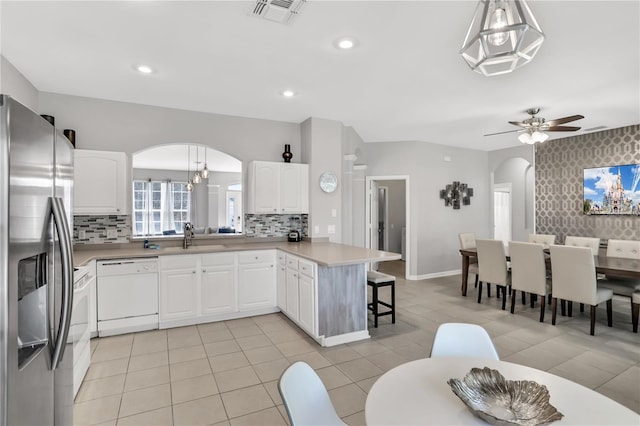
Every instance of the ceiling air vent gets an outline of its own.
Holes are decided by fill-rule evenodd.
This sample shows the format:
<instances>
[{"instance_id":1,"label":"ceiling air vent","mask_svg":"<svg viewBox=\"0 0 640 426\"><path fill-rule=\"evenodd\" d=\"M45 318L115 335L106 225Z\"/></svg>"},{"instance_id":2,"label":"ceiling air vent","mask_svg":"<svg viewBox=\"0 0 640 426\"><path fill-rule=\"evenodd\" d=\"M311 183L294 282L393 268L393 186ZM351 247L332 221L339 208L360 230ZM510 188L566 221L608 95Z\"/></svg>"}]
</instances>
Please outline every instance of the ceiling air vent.
<instances>
[{"instance_id":1,"label":"ceiling air vent","mask_svg":"<svg viewBox=\"0 0 640 426\"><path fill-rule=\"evenodd\" d=\"M298 14L303 5L308 0L257 0L254 8L252 14L263 18L277 22L286 23L295 15Z\"/></svg>"}]
</instances>

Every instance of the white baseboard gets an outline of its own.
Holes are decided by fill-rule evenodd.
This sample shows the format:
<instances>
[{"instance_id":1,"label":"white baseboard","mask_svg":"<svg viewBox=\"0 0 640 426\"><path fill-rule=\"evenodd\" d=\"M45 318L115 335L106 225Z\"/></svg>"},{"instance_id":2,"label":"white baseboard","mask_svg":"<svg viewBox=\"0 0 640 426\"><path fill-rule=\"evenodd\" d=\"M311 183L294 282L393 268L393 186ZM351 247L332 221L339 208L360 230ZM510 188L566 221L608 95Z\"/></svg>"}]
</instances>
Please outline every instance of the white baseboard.
<instances>
[{"instance_id":1,"label":"white baseboard","mask_svg":"<svg viewBox=\"0 0 640 426\"><path fill-rule=\"evenodd\" d=\"M449 271L445 271L436 273L417 275L410 275L405 279L412 280L419 280L435 278L450 276L461 274L461 270L453 270Z\"/></svg>"}]
</instances>

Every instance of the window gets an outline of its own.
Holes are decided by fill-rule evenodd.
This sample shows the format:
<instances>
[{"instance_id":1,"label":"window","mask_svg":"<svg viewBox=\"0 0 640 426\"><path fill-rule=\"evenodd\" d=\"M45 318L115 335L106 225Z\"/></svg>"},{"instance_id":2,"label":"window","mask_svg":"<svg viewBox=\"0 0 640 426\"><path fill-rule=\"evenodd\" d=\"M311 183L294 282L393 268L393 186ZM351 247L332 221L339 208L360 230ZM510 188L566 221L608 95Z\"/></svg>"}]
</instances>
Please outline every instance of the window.
<instances>
[{"instance_id":1,"label":"window","mask_svg":"<svg viewBox=\"0 0 640 426\"><path fill-rule=\"evenodd\" d=\"M155 235L161 235L173 232L183 234L184 223L190 221L190 192L187 191L183 182L158 181L144 181L134 180L133 185L133 214L132 227L134 236Z\"/></svg>"}]
</instances>

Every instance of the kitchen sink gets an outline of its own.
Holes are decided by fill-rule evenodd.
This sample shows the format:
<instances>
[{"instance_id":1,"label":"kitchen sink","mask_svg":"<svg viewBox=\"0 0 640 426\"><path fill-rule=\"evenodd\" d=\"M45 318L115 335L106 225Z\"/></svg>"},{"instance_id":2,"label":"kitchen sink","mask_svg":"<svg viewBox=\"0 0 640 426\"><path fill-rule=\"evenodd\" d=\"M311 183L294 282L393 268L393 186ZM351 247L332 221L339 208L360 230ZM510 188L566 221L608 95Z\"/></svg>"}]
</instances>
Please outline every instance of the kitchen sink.
<instances>
[{"instance_id":1,"label":"kitchen sink","mask_svg":"<svg viewBox=\"0 0 640 426\"><path fill-rule=\"evenodd\" d=\"M180 253L185 252L183 253L194 252L205 252L210 251L221 250L226 247L223 245L198 245L196 246L192 245L185 249L181 246L167 247L160 250L162 252L176 252Z\"/></svg>"}]
</instances>

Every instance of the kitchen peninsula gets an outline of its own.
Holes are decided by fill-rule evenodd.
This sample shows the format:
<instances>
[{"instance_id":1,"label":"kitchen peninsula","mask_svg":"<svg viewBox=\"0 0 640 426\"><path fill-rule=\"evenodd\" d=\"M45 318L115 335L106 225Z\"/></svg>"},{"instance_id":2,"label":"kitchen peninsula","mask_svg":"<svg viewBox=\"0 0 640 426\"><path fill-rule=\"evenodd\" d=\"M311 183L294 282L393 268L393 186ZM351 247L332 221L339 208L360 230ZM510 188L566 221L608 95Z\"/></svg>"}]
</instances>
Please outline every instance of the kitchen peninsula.
<instances>
[{"instance_id":1,"label":"kitchen peninsula","mask_svg":"<svg viewBox=\"0 0 640 426\"><path fill-rule=\"evenodd\" d=\"M286 242L282 241L248 242L244 239L196 239L194 244L187 249L170 245L178 242L166 241L160 249L143 249L142 244L134 243L114 245L75 246L75 266L85 265L95 260L157 258L160 272L159 328L164 328L237 318L281 311L324 347L368 338L366 272L366 263L400 259L400 254L367 249L327 242ZM193 303L190 315L172 314L168 304L186 292ZM242 302L258 292L263 296L256 301ZM219 281L224 278L229 284L220 291ZM223 306L218 301L225 297L231 301ZM182 272L174 274L175 280L171 281L170 271ZM162 287L173 286L173 294ZM255 272L260 264L263 272ZM207 296L212 303L207 304Z\"/></svg>"}]
</instances>

